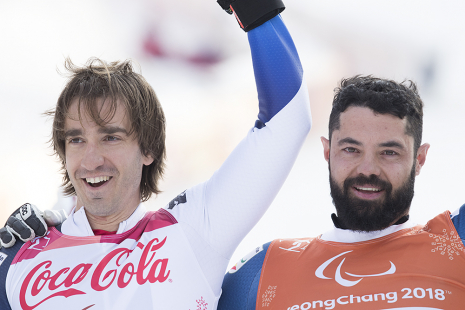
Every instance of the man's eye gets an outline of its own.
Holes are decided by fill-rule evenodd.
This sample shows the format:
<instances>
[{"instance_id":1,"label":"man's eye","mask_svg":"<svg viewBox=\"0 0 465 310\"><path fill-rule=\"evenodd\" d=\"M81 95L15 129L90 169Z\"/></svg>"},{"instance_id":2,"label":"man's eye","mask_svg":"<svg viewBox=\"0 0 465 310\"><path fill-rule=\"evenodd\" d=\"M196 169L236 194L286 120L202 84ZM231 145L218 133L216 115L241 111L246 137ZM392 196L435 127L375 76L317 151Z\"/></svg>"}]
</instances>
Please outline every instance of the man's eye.
<instances>
[{"instance_id":1,"label":"man's eye","mask_svg":"<svg viewBox=\"0 0 465 310\"><path fill-rule=\"evenodd\" d=\"M107 141L118 141L119 139L118 137L112 136L106 136L105 139Z\"/></svg>"},{"instance_id":2,"label":"man's eye","mask_svg":"<svg viewBox=\"0 0 465 310\"><path fill-rule=\"evenodd\" d=\"M351 147L347 147L343 149L345 151L349 153L354 153L358 151L354 148L352 147Z\"/></svg>"},{"instance_id":3,"label":"man's eye","mask_svg":"<svg viewBox=\"0 0 465 310\"><path fill-rule=\"evenodd\" d=\"M395 155L397 155L397 152L390 150L386 150L382 152L384 153L382 154L390 156Z\"/></svg>"},{"instance_id":4,"label":"man's eye","mask_svg":"<svg viewBox=\"0 0 465 310\"><path fill-rule=\"evenodd\" d=\"M71 138L70 140L69 138L69 143L80 143L84 141L80 138Z\"/></svg>"}]
</instances>

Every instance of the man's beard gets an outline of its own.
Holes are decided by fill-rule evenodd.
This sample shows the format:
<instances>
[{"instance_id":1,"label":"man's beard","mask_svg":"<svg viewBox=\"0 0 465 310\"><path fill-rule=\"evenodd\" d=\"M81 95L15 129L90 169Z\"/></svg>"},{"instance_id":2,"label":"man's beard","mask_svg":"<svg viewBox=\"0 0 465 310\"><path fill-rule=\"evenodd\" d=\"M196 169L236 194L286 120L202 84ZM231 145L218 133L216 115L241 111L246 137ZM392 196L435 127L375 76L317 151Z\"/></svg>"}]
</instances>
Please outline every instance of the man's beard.
<instances>
[{"instance_id":1,"label":"man's beard","mask_svg":"<svg viewBox=\"0 0 465 310\"><path fill-rule=\"evenodd\" d=\"M337 211L338 219L342 227L350 230L367 232L381 230L387 228L408 213L414 193L415 169L415 164L412 168L409 178L406 181L400 188L393 192L391 183L380 179L375 174L368 177L361 175L357 177L345 179L342 190L333 179L330 171L330 186L332 199ZM349 194L349 190L355 185L367 185L369 184L384 190L384 199L375 201L361 199Z\"/></svg>"}]
</instances>

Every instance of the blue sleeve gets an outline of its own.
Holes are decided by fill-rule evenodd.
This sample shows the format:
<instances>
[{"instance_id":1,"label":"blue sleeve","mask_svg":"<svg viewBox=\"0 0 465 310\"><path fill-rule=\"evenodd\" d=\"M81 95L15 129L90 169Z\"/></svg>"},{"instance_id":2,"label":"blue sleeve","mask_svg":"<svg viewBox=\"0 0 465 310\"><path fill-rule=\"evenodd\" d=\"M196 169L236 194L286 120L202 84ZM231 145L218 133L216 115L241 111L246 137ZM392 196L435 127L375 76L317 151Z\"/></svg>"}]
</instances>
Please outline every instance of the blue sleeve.
<instances>
[{"instance_id":1,"label":"blue sleeve","mask_svg":"<svg viewBox=\"0 0 465 310\"><path fill-rule=\"evenodd\" d=\"M217 310L254 310L256 305L256 300L263 262L268 248L271 242L270 242L263 245L263 250L254 256L240 268L240 269L233 273L227 273L224 278L222 288L222 294L219 301Z\"/></svg>"},{"instance_id":2,"label":"blue sleeve","mask_svg":"<svg viewBox=\"0 0 465 310\"><path fill-rule=\"evenodd\" d=\"M453 213L451 215L451 219L463 243L465 244L465 204Z\"/></svg>"},{"instance_id":3,"label":"blue sleeve","mask_svg":"<svg viewBox=\"0 0 465 310\"><path fill-rule=\"evenodd\" d=\"M248 32L248 37L252 55L254 72L257 88L259 103L259 112L256 127L261 128L285 106L292 100L302 85L303 77L303 71L296 48L290 35L280 16L279 15L260 26Z\"/></svg>"},{"instance_id":4,"label":"blue sleeve","mask_svg":"<svg viewBox=\"0 0 465 310\"><path fill-rule=\"evenodd\" d=\"M21 247L24 243L21 241L17 240L14 246L10 248L1 248L0 251L0 309L5 310L11 310L11 308L7 298L6 289L6 280L9 269L12 262L17 253Z\"/></svg>"}]
</instances>

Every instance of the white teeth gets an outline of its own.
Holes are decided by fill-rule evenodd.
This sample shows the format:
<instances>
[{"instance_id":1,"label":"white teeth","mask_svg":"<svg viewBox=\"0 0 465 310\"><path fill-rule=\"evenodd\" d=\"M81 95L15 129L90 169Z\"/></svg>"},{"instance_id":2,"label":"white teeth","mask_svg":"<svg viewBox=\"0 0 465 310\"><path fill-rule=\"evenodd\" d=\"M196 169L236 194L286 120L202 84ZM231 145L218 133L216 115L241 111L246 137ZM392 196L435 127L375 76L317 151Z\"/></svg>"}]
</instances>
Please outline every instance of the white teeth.
<instances>
[{"instance_id":1,"label":"white teeth","mask_svg":"<svg viewBox=\"0 0 465 310\"><path fill-rule=\"evenodd\" d=\"M368 188L356 187L357 190L370 191L377 192L381 191L380 189L372 188Z\"/></svg>"},{"instance_id":2,"label":"white teeth","mask_svg":"<svg viewBox=\"0 0 465 310\"><path fill-rule=\"evenodd\" d=\"M111 178L108 176L99 176L101 177L90 178L86 178L86 181L89 183L98 183L103 181L107 181Z\"/></svg>"}]
</instances>

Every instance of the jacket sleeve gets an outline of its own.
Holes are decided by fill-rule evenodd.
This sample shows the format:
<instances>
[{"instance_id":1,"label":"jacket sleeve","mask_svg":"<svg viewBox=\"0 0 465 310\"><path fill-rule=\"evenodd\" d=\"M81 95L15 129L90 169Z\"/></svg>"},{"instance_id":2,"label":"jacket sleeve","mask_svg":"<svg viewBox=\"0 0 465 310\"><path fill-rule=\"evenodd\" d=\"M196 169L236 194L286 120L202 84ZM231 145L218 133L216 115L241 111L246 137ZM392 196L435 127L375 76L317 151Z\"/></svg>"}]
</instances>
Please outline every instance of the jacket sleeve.
<instances>
[{"instance_id":1,"label":"jacket sleeve","mask_svg":"<svg viewBox=\"0 0 465 310\"><path fill-rule=\"evenodd\" d=\"M7 287L6 282L9 269L12 262L17 253L20 249L24 243L18 239L15 244L10 248L1 248L0 251L0 309L5 310L11 310L11 308L7 296Z\"/></svg>"},{"instance_id":2,"label":"jacket sleeve","mask_svg":"<svg viewBox=\"0 0 465 310\"><path fill-rule=\"evenodd\" d=\"M459 236L463 243L465 243L465 204L461 206L461 207L451 214L451 219L454 225L457 232L458 232Z\"/></svg>"},{"instance_id":3,"label":"jacket sleeve","mask_svg":"<svg viewBox=\"0 0 465 310\"><path fill-rule=\"evenodd\" d=\"M291 37L279 15L247 33L250 44L259 102L259 114L255 125L209 180L185 191L166 207L183 227L202 268L215 279L209 282L220 284L229 259L239 243L260 219L274 199L289 173L311 126L310 110L307 91L299 58Z\"/></svg>"},{"instance_id":4,"label":"jacket sleeve","mask_svg":"<svg viewBox=\"0 0 465 310\"><path fill-rule=\"evenodd\" d=\"M292 167L311 126L308 95L299 58L292 40L280 16L278 16L248 33L251 50L259 102L259 113L256 125L239 144L221 167L207 182L202 185L204 198L201 215L203 223L203 234L220 253L229 259L238 244L258 221L270 205L287 177Z\"/></svg>"},{"instance_id":5,"label":"jacket sleeve","mask_svg":"<svg viewBox=\"0 0 465 310\"><path fill-rule=\"evenodd\" d=\"M222 286L223 291L218 304L218 310L255 310L257 297L258 288L260 281L261 272L266 253L271 242L269 242L257 248L255 253L250 254L243 258L225 275Z\"/></svg>"}]
</instances>

